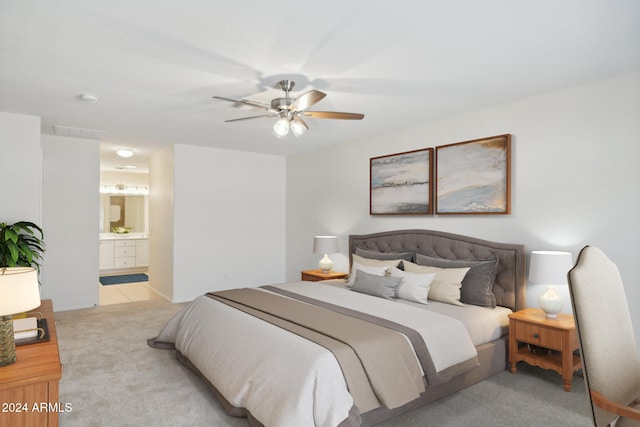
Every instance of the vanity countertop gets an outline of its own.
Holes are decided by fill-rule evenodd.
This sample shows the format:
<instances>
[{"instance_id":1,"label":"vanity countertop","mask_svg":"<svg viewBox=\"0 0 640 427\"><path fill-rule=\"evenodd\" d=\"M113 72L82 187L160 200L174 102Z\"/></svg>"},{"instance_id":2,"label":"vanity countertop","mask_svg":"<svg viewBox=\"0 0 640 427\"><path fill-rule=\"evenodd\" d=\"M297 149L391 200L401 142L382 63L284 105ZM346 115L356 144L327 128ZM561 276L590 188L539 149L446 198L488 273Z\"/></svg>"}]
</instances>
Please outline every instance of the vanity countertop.
<instances>
[{"instance_id":1,"label":"vanity countertop","mask_svg":"<svg viewBox=\"0 0 640 427\"><path fill-rule=\"evenodd\" d=\"M124 233L120 234L116 233L100 233L99 240L110 240L133 239L148 239L148 234L144 233Z\"/></svg>"}]
</instances>

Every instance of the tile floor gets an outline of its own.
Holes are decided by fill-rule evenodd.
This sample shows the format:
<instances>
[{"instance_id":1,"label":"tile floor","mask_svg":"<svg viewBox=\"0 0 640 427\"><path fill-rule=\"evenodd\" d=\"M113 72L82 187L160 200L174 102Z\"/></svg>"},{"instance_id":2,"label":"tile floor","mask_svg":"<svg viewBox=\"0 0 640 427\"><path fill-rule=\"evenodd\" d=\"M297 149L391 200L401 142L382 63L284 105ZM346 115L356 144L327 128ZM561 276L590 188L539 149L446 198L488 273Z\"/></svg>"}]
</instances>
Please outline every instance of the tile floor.
<instances>
[{"instance_id":1,"label":"tile floor","mask_svg":"<svg viewBox=\"0 0 640 427\"><path fill-rule=\"evenodd\" d=\"M99 283L99 305L105 305L116 304L162 298L161 296L154 292L147 282L135 282L137 283L132 283L116 285L111 285L105 286Z\"/></svg>"}]
</instances>

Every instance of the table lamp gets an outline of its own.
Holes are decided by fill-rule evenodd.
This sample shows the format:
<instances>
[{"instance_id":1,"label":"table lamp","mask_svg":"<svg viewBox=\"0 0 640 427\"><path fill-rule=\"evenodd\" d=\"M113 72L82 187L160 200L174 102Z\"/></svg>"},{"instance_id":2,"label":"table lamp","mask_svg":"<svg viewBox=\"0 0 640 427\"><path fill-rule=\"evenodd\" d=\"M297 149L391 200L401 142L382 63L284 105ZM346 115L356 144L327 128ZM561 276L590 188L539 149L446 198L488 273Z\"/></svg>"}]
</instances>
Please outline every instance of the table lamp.
<instances>
[{"instance_id":1,"label":"table lamp","mask_svg":"<svg viewBox=\"0 0 640 427\"><path fill-rule=\"evenodd\" d=\"M567 285L567 273L573 267L572 256L570 252L552 251L532 251L529 272L529 280L532 282L542 283L548 285L546 291L538 297L538 303L540 307L546 314L546 318L557 318L557 314L562 310L564 304L562 296L555 291L555 285Z\"/></svg>"},{"instance_id":2,"label":"table lamp","mask_svg":"<svg viewBox=\"0 0 640 427\"><path fill-rule=\"evenodd\" d=\"M12 315L28 311L41 306L38 277L36 269L31 267L0 267L0 366L5 366L16 362L16 353Z\"/></svg>"},{"instance_id":3,"label":"table lamp","mask_svg":"<svg viewBox=\"0 0 640 427\"><path fill-rule=\"evenodd\" d=\"M323 273L328 274L333 267L334 263L328 256L329 253L335 253L338 251L337 238L336 236L315 236L314 241L313 252L323 254L322 258L318 264L319 268Z\"/></svg>"}]
</instances>

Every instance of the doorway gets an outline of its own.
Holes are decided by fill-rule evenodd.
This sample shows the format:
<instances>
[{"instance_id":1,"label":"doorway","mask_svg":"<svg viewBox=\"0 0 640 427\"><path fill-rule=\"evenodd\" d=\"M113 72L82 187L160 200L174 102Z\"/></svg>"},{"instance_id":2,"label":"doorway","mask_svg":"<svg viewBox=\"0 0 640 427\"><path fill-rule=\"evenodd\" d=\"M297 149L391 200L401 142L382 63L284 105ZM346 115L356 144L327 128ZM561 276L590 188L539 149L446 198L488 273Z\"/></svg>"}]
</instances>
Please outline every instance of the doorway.
<instances>
[{"instance_id":1,"label":"doorway","mask_svg":"<svg viewBox=\"0 0 640 427\"><path fill-rule=\"evenodd\" d=\"M148 271L149 261L149 238L148 229L149 219L148 174L144 173L116 172L101 171L100 195L99 267L99 305L117 304L161 298L149 285Z\"/></svg>"}]
</instances>

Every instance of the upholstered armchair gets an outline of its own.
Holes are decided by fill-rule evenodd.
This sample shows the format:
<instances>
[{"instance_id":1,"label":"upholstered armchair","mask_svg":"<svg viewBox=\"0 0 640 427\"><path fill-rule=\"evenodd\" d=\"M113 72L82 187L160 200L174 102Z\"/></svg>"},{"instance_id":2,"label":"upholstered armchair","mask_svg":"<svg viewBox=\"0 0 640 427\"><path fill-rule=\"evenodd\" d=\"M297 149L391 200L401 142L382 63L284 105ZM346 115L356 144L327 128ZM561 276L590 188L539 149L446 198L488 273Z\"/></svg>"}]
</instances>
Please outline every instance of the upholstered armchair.
<instances>
[{"instance_id":1,"label":"upholstered armchair","mask_svg":"<svg viewBox=\"0 0 640 427\"><path fill-rule=\"evenodd\" d=\"M586 246L580 253L575 266L568 274L569 286L582 358L585 384L590 400L594 425L600 427L608 426L616 420L615 427L640 426L640 408L637 407L640 402L640 361L627 301L621 278L617 267L598 247Z\"/></svg>"}]
</instances>

